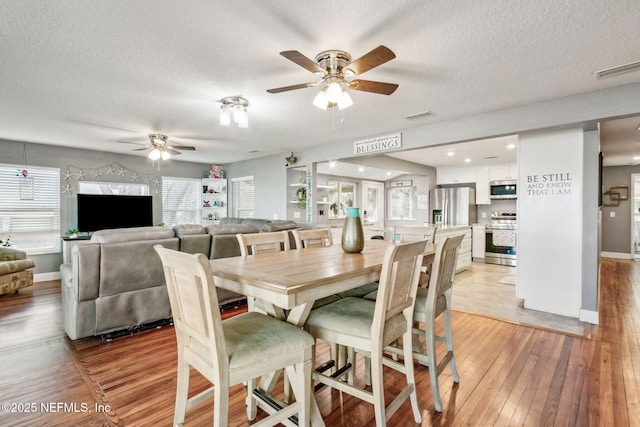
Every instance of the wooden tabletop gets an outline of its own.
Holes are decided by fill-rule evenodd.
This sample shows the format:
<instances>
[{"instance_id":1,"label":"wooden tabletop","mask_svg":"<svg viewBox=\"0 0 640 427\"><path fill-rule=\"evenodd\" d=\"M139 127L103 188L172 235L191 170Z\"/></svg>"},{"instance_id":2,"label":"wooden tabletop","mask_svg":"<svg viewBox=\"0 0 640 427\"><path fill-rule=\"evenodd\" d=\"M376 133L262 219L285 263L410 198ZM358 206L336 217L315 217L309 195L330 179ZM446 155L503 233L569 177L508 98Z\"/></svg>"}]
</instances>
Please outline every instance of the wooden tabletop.
<instances>
[{"instance_id":1,"label":"wooden tabletop","mask_svg":"<svg viewBox=\"0 0 640 427\"><path fill-rule=\"evenodd\" d=\"M339 244L328 247L313 247L301 250L294 250L283 252L262 253L254 256L217 259L210 261L217 286L252 297L262 299L284 309L289 309L343 291L378 280L380 276L385 251L391 243L383 240L370 240L365 242L364 250L358 254L346 254ZM433 253L434 247L429 244L427 253Z\"/></svg>"}]
</instances>

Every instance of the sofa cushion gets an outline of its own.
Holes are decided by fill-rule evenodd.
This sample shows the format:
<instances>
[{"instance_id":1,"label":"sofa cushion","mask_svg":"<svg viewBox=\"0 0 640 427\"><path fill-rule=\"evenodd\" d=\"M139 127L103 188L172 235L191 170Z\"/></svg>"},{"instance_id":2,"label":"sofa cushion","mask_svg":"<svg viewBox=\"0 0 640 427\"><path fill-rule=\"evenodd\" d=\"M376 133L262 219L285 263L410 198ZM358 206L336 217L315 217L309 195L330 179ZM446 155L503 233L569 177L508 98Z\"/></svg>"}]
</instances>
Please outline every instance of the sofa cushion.
<instances>
[{"instance_id":1,"label":"sofa cushion","mask_svg":"<svg viewBox=\"0 0 640 427\"><path fill-rule=\"evenodd\" d=\"M150 240L158 240L172 238L176 237L173 229L168 227L135 227L133 228L126 228L102 230L96 231L92 236L90 240L96 243L114 243Z\"/></svg>"},{"instance_id":2,"label":"sofa cushion","mask_svg":"<svg viewBox=\"0 0 640 427\"><path fill-rule=\"evenodd\" d=\"M257 233L259 229L255 226L250 224L214 224L206 227L208 234L213 235L232 235L250 233Z\"/></svg>"},{"instance_id":3,"label":"sofa cushion","mask_svg":"<svg viewBox=\"0 0 640 427\"><path fill-rule=\"evenodd\" d=\"M0 262L0 276L25 270L31 268L35 267L35 263L30 259L21 259L23 260L4 261Z\"/></svg>"},{"instance_id":4,"label":"sofa cushion","mask_svg":"<svg viewBox=\"0 0 640 427\"><path fill-rule=\"evenodd\" d=\"M267 231L263 228L272 221L271 220L254 218L245 218L242 222L242 224L249 224L253 225L257 228L259 232L262 232Z\"/></svg>"},{"instance_id":5,"label":"sofa cushion","mask_svg":"<svg viewBox=\"0 0 640 427\"><path fill-rule=\"evenodd\" d=\"M219 220L219 224L240 224L243 222L243 218L227 217L223 218L220 218Z\"/></svg>"},{"instance_id":6,"label":"sofa cushion","mask_svg":"<svg viewBox=\"0 0 640 427\"><path fill-rule=\"evenodd\" d=\"M173 227L176 236L180 238L184 236L193 235L200 235L207 234L206 228L201 225L197 224L180 224L182 225L177 225Z\"/></svg>"},{"instance_id":7,"label":"sofa cushion","mask_svg":"<svg viewBox=\"0 0 640 427\"><path fill-rule=\"evenodd\" d=\"M295 229L300 228L298 224L294 221L288 220L274 220L264 225L262 231L265 232L271 232L287 230Z\"/></svg>"}]
</instances>

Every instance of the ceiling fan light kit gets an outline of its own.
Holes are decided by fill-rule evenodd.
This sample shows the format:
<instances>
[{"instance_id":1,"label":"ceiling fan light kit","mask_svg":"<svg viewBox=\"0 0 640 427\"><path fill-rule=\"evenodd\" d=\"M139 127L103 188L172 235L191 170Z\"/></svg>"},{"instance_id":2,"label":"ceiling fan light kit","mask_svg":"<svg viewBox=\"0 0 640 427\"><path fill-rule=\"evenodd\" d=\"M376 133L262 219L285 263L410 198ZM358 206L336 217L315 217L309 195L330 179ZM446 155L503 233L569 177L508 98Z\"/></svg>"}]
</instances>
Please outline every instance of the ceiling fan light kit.
<instances>
[{"instance_id":1,"label":"ceiling fan light kit","mask_svg":"<svg viewBox=\"0 0 640 427\"><path fill-rule=\"evenodd\" d=\"M249 104L248 100L239 96L232 96L230 97L226 97L220 100L221 105L220 110L219 124L222 126L230 126L233 117L233 122L240 128L248 128L248 112L247 108Z\"/></svg>"},{"instance_id":2,"label":"ceiling fan light kit","mask_svg":"<svg viewBox=\"0 0 640 427\"><path fill-rule=\"evenodd\" d=\"M353 77L363 73L388 61L395 58L395 54L389 49L381 45L354 61L351 60L351 56L346 52L338 50L330 50L322 52L316 56L314 61L308 58L297 51L286 51L279 53L284 57L313 73L320 76L322 80L318 82L312 82L277 88L266 90L270 93L277 93L310 87L323 86L313 101L313 105L324 110L336 106L341 110L353 106L353 101L346 89L350 89L386 95L392 94L397 88L397 84L388 83L357 79L358 80L347 80Z\"/></svg>"}]
</instances>

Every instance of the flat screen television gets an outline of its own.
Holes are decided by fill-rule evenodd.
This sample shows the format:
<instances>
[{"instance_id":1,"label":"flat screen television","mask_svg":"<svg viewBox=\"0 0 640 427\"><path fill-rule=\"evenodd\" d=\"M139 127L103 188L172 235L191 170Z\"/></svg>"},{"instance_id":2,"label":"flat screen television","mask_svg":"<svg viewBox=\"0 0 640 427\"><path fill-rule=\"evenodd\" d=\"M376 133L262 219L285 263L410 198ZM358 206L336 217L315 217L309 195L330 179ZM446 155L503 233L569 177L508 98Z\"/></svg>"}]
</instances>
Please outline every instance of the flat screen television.
<instances>
[{"instance_id":1,"label":"flat screen television","mask_svg":"<svg viewBox=\"0 0 640 427\"><path fill-rule=\"evenodd\" d=\"M125 228L132 227L149 226L153 225L152 210L152 196L108 195L82 194L77 194L77 207L78 229L82 232L92 232L104 229Z\"/></svg>"}]
</instances>

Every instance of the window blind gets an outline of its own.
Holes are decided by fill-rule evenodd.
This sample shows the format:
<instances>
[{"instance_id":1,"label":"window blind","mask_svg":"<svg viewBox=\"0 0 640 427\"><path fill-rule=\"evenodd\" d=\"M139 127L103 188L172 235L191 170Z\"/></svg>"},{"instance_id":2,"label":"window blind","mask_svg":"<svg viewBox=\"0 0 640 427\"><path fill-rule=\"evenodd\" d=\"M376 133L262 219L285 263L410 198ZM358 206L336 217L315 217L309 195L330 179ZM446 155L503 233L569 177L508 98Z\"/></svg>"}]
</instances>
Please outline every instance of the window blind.
<instances>
[{"instance_id":1,"label":"window blind","mask_svg":"<svg viewBox=\"0 0 640 427\"><path fill-rule=\"evenodd\" d=\"M253 218L255 215L254 188L254 176L245 176L247 177L236 178L232 179L232 209L234 217L243 218Z\"/></svg>"},{"instance_id":2,"label":"window blind","mask_svg":"<svg viewBox=\"0 0 640 427\"><path fill-rule=\"evenodd\" d=\"M30 254L40 254L60 252L60 170L56 168L49 168L19 165L1 164L0 169L0 239L5 240L9 238L16 248L26 251ZM20 172L25 169L29 172L25 178Z\"/></svg>"},{"instance_id":3,"label":"window blind","mask_svg":"<svg viewBox=\"0 0 640 427\"><path fill-rule=\"evenodd\" d=\"M199 224L201 213L201 180L195 179L168 177L162 177L162 190L163 210L162 215L164 225L170 227L180 224Z\"/></svg>"}]
</instances>

